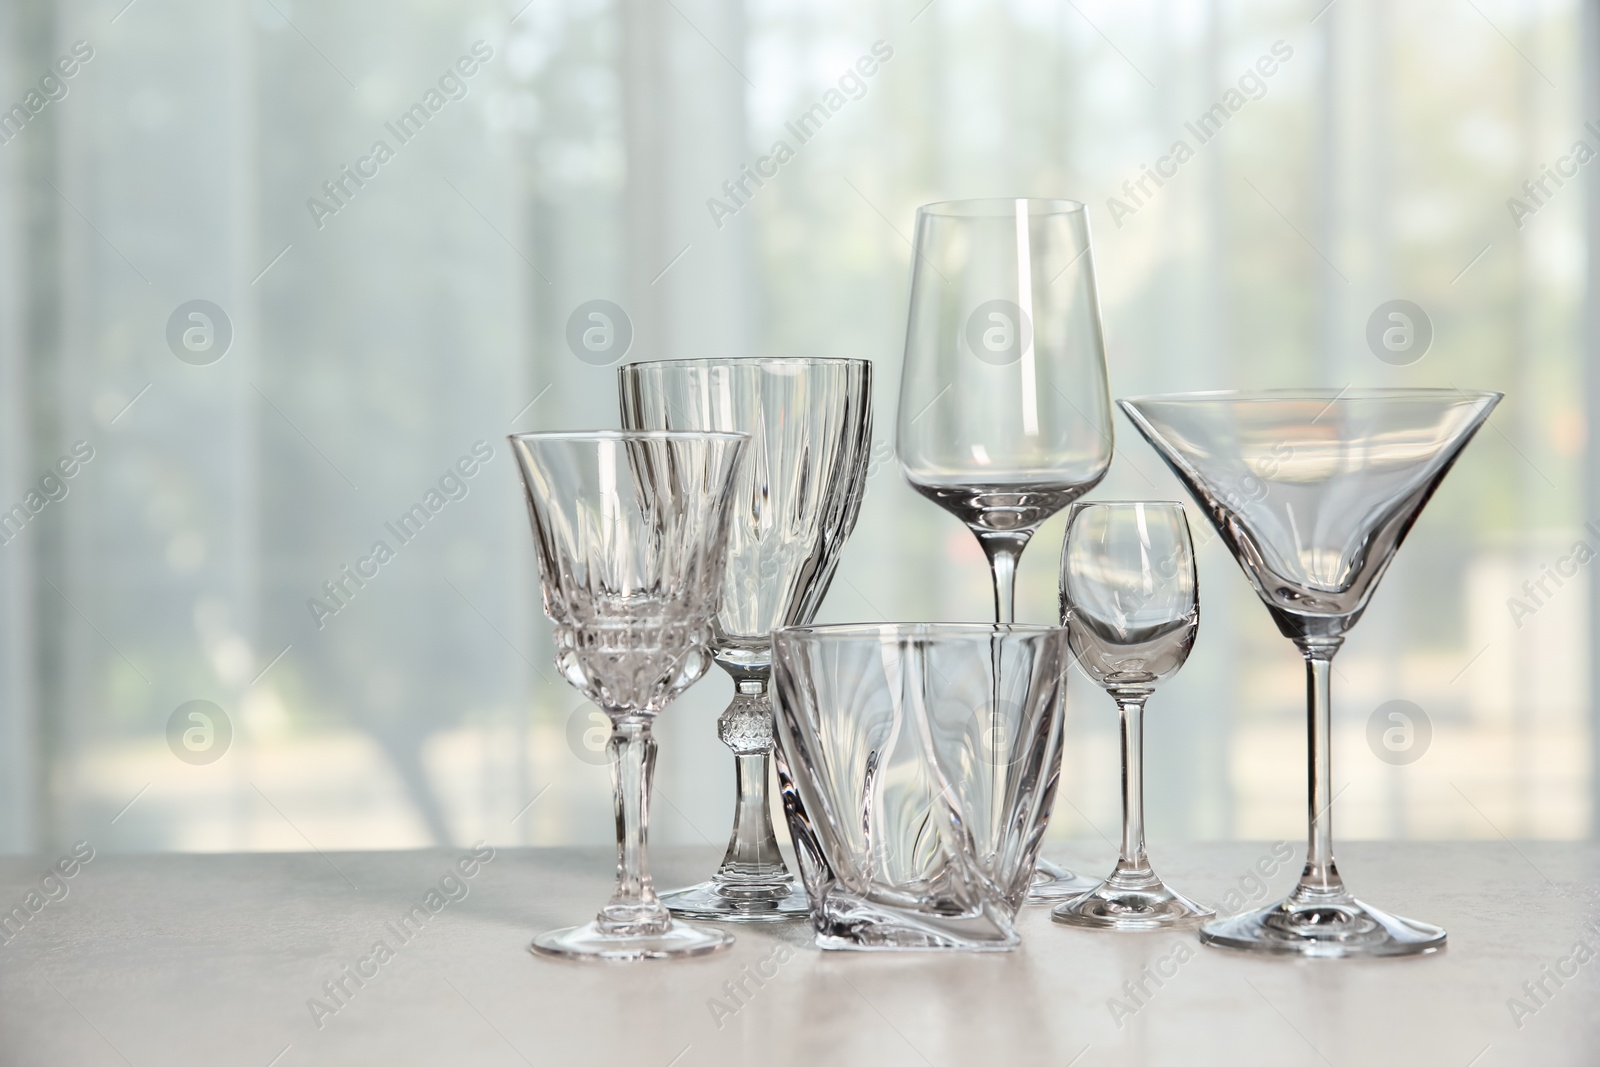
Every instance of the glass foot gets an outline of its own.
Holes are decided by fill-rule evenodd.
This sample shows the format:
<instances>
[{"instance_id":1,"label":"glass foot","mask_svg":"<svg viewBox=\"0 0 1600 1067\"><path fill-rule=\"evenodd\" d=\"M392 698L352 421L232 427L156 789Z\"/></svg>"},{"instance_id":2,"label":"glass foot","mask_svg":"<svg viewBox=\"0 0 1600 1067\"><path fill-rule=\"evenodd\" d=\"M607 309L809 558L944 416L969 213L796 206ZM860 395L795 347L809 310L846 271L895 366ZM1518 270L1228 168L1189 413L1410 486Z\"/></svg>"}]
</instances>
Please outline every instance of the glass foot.
<instances>
[{"instance_id":1,"label":"glass foot","mask_svg":"<svg viewBox=\"0 0 1600 1067\"><path fill-rule=\"evenodd\" d=\"M1134 931L1176 929L1196 926L1215 915L1213 911L1172 891L1147 869L1142 875L1119 870L1091 891L1057 907L1052 912L1052 920L1064 925L1088 928Z\"/></svg>"},{"instance_id":2,"label":"glass foot","mask_svg":"<svg viewBox=\"0 0 1600 1067\"><path fill-rule=\"evenodd\" d=\"M809 901L803 888L796 882L741 887L713 880L661 894L659 899L673 914L686 918L707 921L742 922L773 922L806 919L809 914Z\"/></svg>"},{"instance_id":3,"label":"glass foot","mask_svg":"<svg viewBox=\"0 0 1600 1067\"><path fill-rule=\"evenodd\" d=\"M1201 943L1251 952L1312 957L1376 957L1430 954L1444 947L1447 933L1439 927L1387 914L1342 894L1340 898L1327 901L1286 900L1255 911L1206 923L1199 932Z\"/></svg>"},{"instance_id":4,"label":"glass foot","mask_svg":"<svg viewBox=\"0 0 1600 1067\"><path fill-rule=\"evenodd\" d=\"M1055 904L1070 900L1094 889L1100 884L1098 880L1073 872L1042 858L1037 861L1032 882L1025 900L1026 904Z\"/></svg>"},{"instance_id":5,"label":"glass foot","mask_svg":"<svg viewBox=\"0 0 1600 1067\"><path fill-rule=\"evenodd\" d=\"M567 959L597 961L623 961L700 956L728 948L734 943L733 935L721 930L706 929L671 920L663 931L645 934L623 934L603 932L595 921L582 926L550 931L535 938L530 947L534 954Z\"/></svg>"},{"instance_id":6,"label":"glass foot","mask_svg":"<svg viewBox=\"0 0 1600 1067\"><path fill-rule=\"evenodd\" d=\"M913 893L895 892L901 899L891 902L865 897L834 883L827 892L816 923L815 945L822 950L878 952L919 950L985 952L1013 950L1021 941L1013 926L1009 908L974 901L970 906L942 911L929 899Z\"/></svg>"}]
</instances>

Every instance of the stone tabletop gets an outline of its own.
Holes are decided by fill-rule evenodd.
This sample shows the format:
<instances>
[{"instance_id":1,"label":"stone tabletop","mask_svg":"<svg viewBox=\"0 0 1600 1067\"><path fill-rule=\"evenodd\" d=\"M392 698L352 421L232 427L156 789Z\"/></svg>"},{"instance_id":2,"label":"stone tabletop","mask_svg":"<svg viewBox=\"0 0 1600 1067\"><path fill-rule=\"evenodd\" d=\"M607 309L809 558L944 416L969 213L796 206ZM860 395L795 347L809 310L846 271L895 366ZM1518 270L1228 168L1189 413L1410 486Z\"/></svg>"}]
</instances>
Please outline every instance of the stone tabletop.
<instances>
[{"instance_id":1,"label":"stone tabletop","mask_svg":"<svg viewBox=\"0 0 1600 1067\"><path fill-rule=\"evenodd\" d=\"M1115 935L1054 927L1045 908L1024 911L1020 950L996 955L819 953L805 925L740 927L732 951L697 960L602 966L535 959L525 948L533 932L586 920L609 893L612 853L603 849L461 849L400 852L129 856L91 853L0 859L0 906L13 914L0 936L0 1063L17 1064L286 1067L319 1064L629 1064L680 1067L702 1064L1027 1065L1429 1065L1473 1067L1600 1064L1600 876L1600 843L1344 843L1339 866L1358 895L1397 913L1445 925L1450 945L1436 957L1380 961L1305 961L1250 958L1200 946L1191 934ZM1179 891L1221 907L1283 893L1299 869L1275 862L1271 843L1164 845L1154 855L1159 870ZM709 849L660 849L654 860L659 885L699 880L717 859ZM1101 851L1061 849L1052 857L1094 871L1111 863Z\"/></svg>"}]
</instances>

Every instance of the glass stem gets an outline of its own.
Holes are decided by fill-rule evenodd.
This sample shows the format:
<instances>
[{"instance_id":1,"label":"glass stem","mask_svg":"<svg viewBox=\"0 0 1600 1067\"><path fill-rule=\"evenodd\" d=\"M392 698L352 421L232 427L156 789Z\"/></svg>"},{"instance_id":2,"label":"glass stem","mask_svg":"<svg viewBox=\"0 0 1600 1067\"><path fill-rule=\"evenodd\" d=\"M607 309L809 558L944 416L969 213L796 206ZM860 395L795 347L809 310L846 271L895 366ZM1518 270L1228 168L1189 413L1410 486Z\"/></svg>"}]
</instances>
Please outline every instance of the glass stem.
<instances>
[{"instance_id":1,"label":"glass stem","mask_svg":"<svg viewBox=\"0 0 1600 1067\"><path fill-rule=\"evenodd\" d=\"M1331 660L1343 641L1338 638L1305 638L1298 642L1307 665L1309 816L1307 859L1295 896L1319 900L1341 899L1347 896L1333 857L1331 807L1333 800L1331 788Z\"/></svg>"},{"instance_id":2,"label":"glass stem","mask_svg":"<svg viewBox=\"0 0 1600 1067\"><path fill-rule=\"evenodd\" d=\"M768 787L772 744L772 708L767 693L767 680L762 677L738 678L734 699L719 721L719 735L736 756L736 802L734 822L727 850L715 880L725 887L766 885L787 896L787 885L793 881L780 852L770 814Z\"/></svg>"},{"instance_id":3,"label":"glass stem","mask_svg":"<svg viewBox=\"0 0 1600 1067\"><path fill-rule=\"evenodd\" d=\"M649 803L657 748L651 732L651 718L626 711L611 712L612 728L608 749L614 792L614 808L618 840L617 880L613 897L597 916L597 924L605 931L619 933L645 933L666 928L671 918L657 899L649 869L647 848Z\"/></svg>"},{"instance_id":4,"label":"glass stem","mask_svg":"<svg viewBox=\"0 0 1600 1067\"><path fill-rule=\"evenodd\" d=\"M1143 711L1149 692L1124 692L1115 694L1120 710L1123 805L1123 818L1121 848L1118 865L1119 871L1146 871L1149 867L1146 853L1142 777Z\"/></svg>"},{"instance_id":5,"label":"glass stem","mask_svg":"<svg viewBox=\"0 0 1600 1067\"><path fill-rule=\"evenodd\" d=\"M1009 624L1015 622L1015 576L1020 557L1028 542L1030 534L998 534L983 530L977 535L989 561L993 578L996 622L1002 624Z\"/></svg>"}]
</instances>

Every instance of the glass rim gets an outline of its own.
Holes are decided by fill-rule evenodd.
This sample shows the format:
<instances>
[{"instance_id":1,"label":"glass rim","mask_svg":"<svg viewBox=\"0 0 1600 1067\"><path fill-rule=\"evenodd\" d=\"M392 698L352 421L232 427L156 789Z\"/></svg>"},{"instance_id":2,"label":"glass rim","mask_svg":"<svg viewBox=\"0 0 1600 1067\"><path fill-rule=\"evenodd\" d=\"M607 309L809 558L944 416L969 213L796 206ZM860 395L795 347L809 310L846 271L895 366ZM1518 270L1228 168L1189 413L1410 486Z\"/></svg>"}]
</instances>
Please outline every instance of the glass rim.
<instances>
[{"instance_id":1,"label":"glass rim","mask_svg":"<svg viewBox=\"0 0 1600 1067\"><path fill-rule=\"evenodd\" d=\"M545 441L644 441L648 440L717 441L749 440L751 435L743 432L718 431L662 430L617 430L608 429L585 431L537 431L507 434L507 439L514 442L535 443Z\"/></svg>"},{"instance_id":2,"label":"glass rim","mask_svg":"<svg viewBox=\"0 0 1600 1067\"><path fill-rule=\"evenodd\" d=\"M1324 401L1329 403L1342 399L1385 400L1426 399L1442 397L1457 398L1471 401L1505 397L1503 392L1492 390L1463 390L1452 387L1347 387L1340 389L1332 387L1287 387L1255 390L1216 390L1147 394L1118 398L1118 405L1148 403L1260 402L1304 400L1309 402Z\"/></svg>"},{"instance_id":3,"label":"glass rim","mask_svg":"<svg viewBox=\"0 0 1600 1067\"><path fill-rule=\"evenodd\" d=\"M1056 215L1087 214L1086 202L1062 198L1000 197L977 198L941 201L918 206L917 215L958 218L1014 217L1018 202L1028 204L1028 217Z\"/></svg>"},{"instance_id":4,"label":"glass rim","mask_svg":"<svg viewBox=\"0 0 1600 1067\"><path fill-rule=\"evenodd\" d=\"M936 639L940 638L1005 637L1036 637L1065 631L1063 626L1046 624L906 621L902 622L810 624L778 628L772 632L774 639L784 634L798 639L815 639L882 638L886 636Z\"/></svg>"},{"instance_id":5,"label":"glass rim","mask_svg":"<svg viewBox=\"0 0 1600 1067\"><path fill-rule=\"evenodd\" d=\"M1183 510L1186 506L1184 501L1177 499L1097 499L1075 501L1069 506L1069 510L1083 510L1093 507L1128 507L1138 505L1158 507L1175 507Z\"/></svg>"},{"instance_id":6,"label":"glass rim","mask_svg":"<svg viewBox=\"0 0 1600 1067\"><path fill-rule=\"evenodd\" d=\"M872 361L867 359L838 357L781 356L748 356L744 357L705 357L695 358L634 361L620 365L618 372L650 367L697 367L790 365L826 367L831 366L870 366Z\"/></svg>"}]
</instances>

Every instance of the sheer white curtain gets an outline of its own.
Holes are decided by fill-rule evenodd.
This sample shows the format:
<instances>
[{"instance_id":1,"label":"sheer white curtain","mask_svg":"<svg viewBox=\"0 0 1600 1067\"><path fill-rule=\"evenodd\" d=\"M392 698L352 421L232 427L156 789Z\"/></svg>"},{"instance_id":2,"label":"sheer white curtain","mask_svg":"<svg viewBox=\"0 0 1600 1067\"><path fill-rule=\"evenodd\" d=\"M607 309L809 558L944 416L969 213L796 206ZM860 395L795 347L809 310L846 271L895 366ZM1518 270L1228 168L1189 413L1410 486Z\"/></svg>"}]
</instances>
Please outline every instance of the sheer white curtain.
<instances>
[{"instance_id":1,"label":"sheer white curtain","mask_svg":"<svg viewBox=\"0 0 1600 1067\"><path fill-rule=\"evenodd\" d=\"M19 503L82 440L94 454L0 551L0 849L86 838L111 849L362 848L468 840L605 843L611 830L607 772L586 746L587 709L554 673L505 432L615 425L615 353L583 352L568 339L592 300L620 307L631 359L750 354L854 355L875 361L879 461L824 619L984 618L988 575L968 533L902 484L890 453L914 207L928 200L1000 194L1080 197L1091 205L1114 392L1305 384L1501 387L1509 397L1426 513L1340 662L1336 738L1342 834L1357 836L1583 836L1593 822L1592 575L1551 585L1527 618L1509 605L1589 532L1599 406L1583 355L1586 181L1549 182L1533 215L1515 220L1507 205L1587 134L1578 4L1262 3L810 3L721 0L318 4L288 0L18 0L0 11L0 107L22 100L80 40L94 53L0 148L0 509ZM1297 837L1304 819L1300 668L1214 537L1203 534L1201 643L1186 670L1151 704L1151 835ZM663 716L658 841L720 842L730 817L731 764L712 727L729 685L714 676ZM1063 796L1051 834L1098 841L1116 821L1116 744L1109 702L1075 688ZM1426 309L1433 347L1409 367L1380 361L1365 339L1373 310L1399 297ZM1417 705L1432 724L1430 749L1410 765L1385 763L1367 744L1369 722L1394 699ZM175 711L193 699L221 708L233 737L215 762L186 762L168 741ZM1022 561L1019 617L1053 619L1060 520L1046 525ZM1104 496L1182 495L1126 424ZM196 299L221 307L233 340L220 360L173 349L168 320ZM450 474L480 441L491 453L470 478ZM390 529L420 504L428 520L404 539Z\"/></svg>"}]
</instances>

